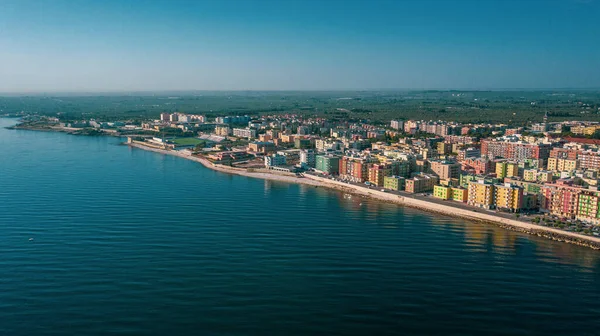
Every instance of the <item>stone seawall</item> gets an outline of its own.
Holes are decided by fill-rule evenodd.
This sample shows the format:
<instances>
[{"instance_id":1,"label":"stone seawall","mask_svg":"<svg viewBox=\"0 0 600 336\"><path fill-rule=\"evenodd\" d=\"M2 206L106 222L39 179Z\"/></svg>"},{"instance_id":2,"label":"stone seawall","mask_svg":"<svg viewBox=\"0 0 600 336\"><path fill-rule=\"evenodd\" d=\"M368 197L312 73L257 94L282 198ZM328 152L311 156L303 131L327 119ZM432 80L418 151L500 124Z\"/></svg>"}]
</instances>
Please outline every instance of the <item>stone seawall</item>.
<instances>
[{"instance_id":1,"label":"stone seawall","mask_svg":"<svg viewBox=\"0 0 600 336\"><path fill-rule=\"evenodd\" d=\"M548 238L553 240L562 241L591 248L600 250L600 238L582 235L580 234L523 222L476 211L459 208L426 201L366 188L312 175L306 175L306 178L312 179L333 186L337 189L347 192L373 198L430 212L433 212L445 215L490 223L497 225L503 228Z\"/></svg>"}]
</instances>

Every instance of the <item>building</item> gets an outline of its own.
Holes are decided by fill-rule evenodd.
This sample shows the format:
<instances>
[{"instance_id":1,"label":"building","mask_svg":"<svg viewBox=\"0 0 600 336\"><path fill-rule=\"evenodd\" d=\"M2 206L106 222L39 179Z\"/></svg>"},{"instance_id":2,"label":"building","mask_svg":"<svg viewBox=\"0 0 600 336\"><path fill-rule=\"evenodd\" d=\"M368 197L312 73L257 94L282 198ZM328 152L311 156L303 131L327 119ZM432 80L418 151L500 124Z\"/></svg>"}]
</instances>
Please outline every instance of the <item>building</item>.
<instances>
[{"instance_id":1,"label":"building","mask_svg":"<svg viewBox=\"0 0 600 336\"><path fill-rule=\"evenodd\" d=\"M294 142L295 144L295 148L302 149L307 149L312 147L312 144L310 139L305 139L297 137Z\"/></svg>"},{"instance_id":2,"label":"building","mask_svg":"<svg viewBox=\"0 0 600 336\"><path fill-rule=\"evenodd\" d=\"M260 153L269 153L275 151L275 144L272 142L264 142L257 141L250 143L248 146L248 150L249 152Z\"/></svg>"},{"instance_id":3,"label":"building","mask_svg":"<svg viewBox=\"0 0 600 336\"><path fill-rule=\"evenodd\" d=\"M541 189L540 210L550 213L561 218L573 219L577 216L578 202L578 197L585 189L578 186L574 186L572 180L559 180L553 184L544 184Z\"/></svg>"},{"instance_id":4,"label":"building","mask_svg":"<svg viewBox=\"0 0 600 336\"><path fill-rule=\"evenodd\" d=\"M396 191L403 190L405 189L405 181L406 181L405 177L392 175L393 176L385 176L384 179L384 188Z\"/></svg>"},{"instance_id":5,"label":"building","mask_svg":"<svg viewBox=\"0 0 600 336\"><path fill-rule=\"evenodd\" d=\"M522 161L530 158L539 159L546 159L550 156L551 144L533 144L516 141L510 141L504 140L504 141L485 139L481 141L481 155L491 159L498 158L503 158L518 161Z\"/></svg>"},{"instance_id":6,"label":"building","mask_svg":"<svg viewBox=\"0 0 600 336\"><path fill-rule=\"evenodd\" d=\"M304 149L300 151L300 162L302 166L314 168L316 164L316 154L314 150L310 149Z\"/></svg>"},{"instance_id":7,"label":"building","mask_svg":"<svg viewBox=\"0 0 600 336\"><path fill-rule=\"evenodd\" d=\"M437 149L438 155L447 155L451 153L452 153L452 144L447 142L440 142L438 143L437 144Z\"/></svg>"},{"instance_id":8,"label":"building","mask_svg":"<svg viewBox=\"0 0 600 336\"><path fill-rule=\"evenodd\" d=\"M552 158L548 158L547 169L553 171L572 171L576 170L581 167L580 166L580 161L576 159L566 159ZM586 164L587 166L587 161Z\"/></svg>"},{"instance_id":9,"label":"building","mask_svg":"<svg viewBox=\"0 0 600 336\"><path fill-rule=\"evenodd\" d=\"M333 175L339 173L340 161L340 157L332 155L317 155L315 162L315 170L328 174Z\"/></svg>"},{"instance_id":10,"label":"building","mask_svg":"<svg viewBox=\"0 0 600 336\"><path fill-rule=\"evenodd\" d=\"M501 178L519 176L519 167L518 163L502 161L498 161L497 163L496 161L496 177Z\"/></svg>"},{"instance_id":11,"label":"building","mask_svg":"<svg viewBox=\"0 0 600 336\"><path fill-rule=\"evenodd\" d=\"M273 154L264 157L264 161L265 167L282 166L286 165L287 161L286 156L278 154Z\"/></svg>"},{"instance_id":12,"label":"building","mask_svg":"<svg viewBox=\"0 0 600 336\"><path fill-rule=\"evenodd\" d=\"M368 168L368 181L372 184L377 186L380 187L384 186L384 177L386 176L390 176L391 174L391 170L389 166L382 164L375 164Z\"/></svg>"},{"instance_id":13,"label":"building","mask_svg":"<svg viewBox=\"0 0 600 336\"><path fill-rule=\"evenodd\" d=\"M168 122L170 119L170 114L165 112L164 112L160 114L160 120L164 122Z\"/></svg>"},{"instance_id":14,"label":"building","mask_svg":"<svg viewBox=\"0 0 600 336\"><path fill-rule=\"evenodd\" d=\"M439 185L435 185L433 191L433 196L440 199L447 200L451 198L452 194L452 188L447 186Z\"/></svg>"},{"instance_id":15,"label":"building","mask_svg":"<svg viewBox=\"0 0 600 336\"><path fill-rule=\"evenodd\" d=\"M451 190L451 198L452 200L461 202L466 203L468 199L468 190L464 188L460 187L452 187Z\"/></svg>"},{"instance_id":16,"label":"building","mask_svg":"<svg viewBox=\"0 0 600 336\"><path fill-rule=\"evenodd\" d=\"M461 161L471 158L475 159L480 157L481 155L481 150L478 148L469 147L471 148L462 149L457 151L458 156L457 157L458 160Z\"/></svg>"},{"instance_id":17,"label":"building","mask_svg":"<svg viewBox=\"0 0 600 336\"><path fill-rule=\"evenodd\" d=\"M396 175L401 176L407 178L410 176L411 170L411 163L408 161L402 161L397 160L389 162L388 162L390 166L392 175Z\"/></svg>"},{"instance_id":18,"label":"building","mask_svg":"<svg viewBox=\"0 0 600 336\"><path fill-rule=\"evenodd\" d=\"M580 164L580 168L585 169L600 169L600 154L599 152L587 151L579 151L578 156Z\"/></svg>"},{"instance_id":19,"label":"building","mask_svg":"<svg viewBox=\"0 0 600 336\"><path fill-rule=\"evenodd\" d=\"M431 172L439 177L439 179L445 180L455 178L459 178L461 166L457 163L446 161L430 161L430 172Z\"/></svg>"},{"instance_id":20,"label":"building","mask_svg":"<svg viewBox=\"0 0 600 336\"><path fill-rule=\"evenodd\" d=\"M390 126L392 129L399 130L403 129L404 125L403 121L397 120L393 120L390 122Z\"/></svg>"},{"instance_id":21,"label":"building","mask_svg":"<svg viewBox=\"0 0 600 336\"><path fill-rule=\"evenodd\" d=\"M494 206L494 185L486 182L482 180L475 182L476 181L469 182L468 189L468 196L467 203L472 206L487 209L492 209Z\"/></svg>"},{"instance_id":22,"label":"building","mask_svg":"<svg viewBox=\"0 0 600 336\"><path fill-rule=\"evenodd\" d=\"M178 114L174 113L172 114L170 114L169 121L172 122L177 122L178 120Z\"/></svg>"},{"instance_id":23,"label":"building","mask_svg":"<svg viewBox=\"0 0 600 336\"><path fill-rule=\"evenodd\" d=\"M485 158L466 158L462 163L462 169L465 170L472 169L475 174L480 174L484 175L492 172L492 163L489 159Z\"/></svg>"},{"instance_id":24,"label":"building","mask_svg":"<svg viewBox=\"0 0 600 336\"><path fill-rule=\"evenodd\" d=\"M599 191L585 190L578 195L577 205L577 209L576 218L582 221L592 223L597 225L600 224L600 204L599 200L600 196L598 192Z\"/></svg>"},{"instance_id":25,"label":"building","mask_svg":"<svg viewBox=\"0 0 600 336\"><path fill-rule=\"evenodd\" d=\"M369 169L375 160L368 158L359 158L353 157L345 156L340 159L339 175L344 179L352 181L361 183L367 181L369 178Z\"/></svg>"},{"instance_id":26,"label":"building","mask_svg":"<svg viewBox=\"0 0 600 336\"><path fill-rule=\"evenodd\" d=\"M434 187L439 181L438 177L434 175L422 174L423 175L418 175L412 178L405 181L405 190L410 193L420 193L425 192L432 191Z\"/></svg>"},{"instance_id":27,"label":"building","mask_svg":"<svg viewBox=\"0 0 600 336\"><path fill-rule=\"evenodd\" d=\"M216 135L221 136L229 136L231 133L231 128L227 126L215 126L215 130L214 131Z\"/></svg>"},{"instance_id":28,"label":"building","mask_svg":"<svg viewBox=\"0 0 600 336\"><path fill-rule=\"evenodd\" d=\"M522 209L523 195L523 188L513 185L509 183L494 186L495 198L495 207L498 209L513 212L518 212Z\"/></svg>"},{"instance_id":29,"label":"building","mask_svg":"<svg viewBox=\"0 0 600 336\"><path fill-rule=\"evenodd\" d=\"M248 138L248 139L257 137L257 131L256 129L246 128L234 128L233 131L233 136L239 137L242 138Z\"/></svg>"}]
</instances>

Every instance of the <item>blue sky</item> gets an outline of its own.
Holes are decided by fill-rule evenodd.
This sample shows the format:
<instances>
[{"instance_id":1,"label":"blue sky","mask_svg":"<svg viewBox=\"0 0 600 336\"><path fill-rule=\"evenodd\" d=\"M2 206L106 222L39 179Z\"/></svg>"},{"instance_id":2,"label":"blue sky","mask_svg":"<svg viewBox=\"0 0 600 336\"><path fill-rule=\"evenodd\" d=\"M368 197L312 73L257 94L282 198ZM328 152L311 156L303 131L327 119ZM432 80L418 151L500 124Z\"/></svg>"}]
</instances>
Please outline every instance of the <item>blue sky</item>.
<instances>
[{"instance_id":1,"label":"blue sky","mask_svg":"<svg viewBox=\"0 0 600 336\"><path fill-rule=\"evenodd\" d=\"M519 88L600 88L600 0L302 0L226 0L204 1L105 0L101 1L73 0L0 0L0 92L48 91L226 90L274 90L466 88L483 89Z\"/></svg>"}]
</instances>

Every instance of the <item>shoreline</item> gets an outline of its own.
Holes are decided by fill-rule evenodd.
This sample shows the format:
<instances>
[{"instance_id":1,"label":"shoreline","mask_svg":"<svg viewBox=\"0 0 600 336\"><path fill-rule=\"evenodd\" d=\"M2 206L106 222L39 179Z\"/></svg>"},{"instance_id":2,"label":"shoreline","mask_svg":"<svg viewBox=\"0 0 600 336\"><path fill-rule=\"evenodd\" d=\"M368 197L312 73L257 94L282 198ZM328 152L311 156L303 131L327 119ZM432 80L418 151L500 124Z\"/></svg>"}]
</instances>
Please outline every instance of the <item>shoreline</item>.
<instances>
[{"instance_id":1,"label":"shoreline","mask_svg":"<svg viewBox=\"0 0 600 336\"><path fill-rule=\"evenodd\" d=\"M296 183L331 189L399 205L406 206L428 212L447 216L492 224L508 230L529 234L557 241L588 247L600 251L600 237L589 236L557 229L523 222L482 212L478 208L466 209L389 193L332 180L308 174L301 178L297 177L293 174L277 173L265 170L261 171L249 171L245 169L214 164L206 159L177 151L155 148L136 143L123 143L131 147L163 154L175 156L197 162L210 169L225 173L255 178L291 183Z\"/></svg>"}]
</instances>

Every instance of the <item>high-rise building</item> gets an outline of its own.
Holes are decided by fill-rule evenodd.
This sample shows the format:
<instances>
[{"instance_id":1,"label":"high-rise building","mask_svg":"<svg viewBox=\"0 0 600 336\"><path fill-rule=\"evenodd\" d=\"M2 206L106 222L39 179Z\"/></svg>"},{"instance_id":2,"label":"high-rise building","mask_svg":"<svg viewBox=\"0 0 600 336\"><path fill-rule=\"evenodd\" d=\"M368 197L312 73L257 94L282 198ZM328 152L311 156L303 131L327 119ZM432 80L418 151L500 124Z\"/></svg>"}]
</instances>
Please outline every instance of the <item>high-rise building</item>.
<instances>
[{"instance_id":1,"label":"high-rise building","mask_svg":"<svg viewBox=\"0 0 600 336\"><path fill-rule=\"evenodd\" d=\"M166 122L168 122L170 119L170 114L165 112L164 112L160 114L160 120Z\"/></svg>"},{"instance_id":2,"label":"high-rise building","mask_svg":"<svg viewBox=\"0 0 600 336\"><path fill-rule=\"evenodd\" d=\"M467 203L470 205L486 209L492 209L494 206L494 185L481 180L476 182L469 182L468 189L468 198Z\"/></svg>"},{"instance_id":3,"label":"high-rise building","mask_svg":"<svg viewBox=\"0 0 600 336\"><path fill-rule=\"evenodd\" d=\"M401 176L397 176L393 175L391 176L385 176L384 179L384 188L396 191L405 189L405 178Z\"/></svg>"},{"instance_id":4,"label":"high-rise building","mask_svg":"<svg viewBox=\"0 0 600 336\"><path fill-rule=\"evenodd\" d=\"M399 130L403 129L404 125L403 121L397 120L392 120L390 124L390 126L392 129Z\"/></svg>"},{"instance_id":5,"label":"high-rise building","mask_svg":"<svg viewBox=\"0 0 600 336\"><path fill-rule=\"evenodd\" d=\"M496 185L494 188L495 195L494 200L496 208L513 212L518 212L522 208L523 196L523 188L513 185L509 183L504 183L506 184Z\"/></svg>"},{"instance_id":6,"label":"high-rise building","mask_svg":"<svg viewBox=\"0 0 600 336\"><path fill-rule=\"evenodd\" d=\"M439 177L439 179L445 180L455 178L459 178L460 174L460 168L461 168L460 164L454 162L444 161L430 161L430 171Z\"/></svg>"},{"instance_id":7,"label":"high-rise building","mask_svg":"<svg viewBox=\"0 0 600 336\"><path fill-rule=\"evenodd\" d=\"M316 155L315 168L316 170L327 174L333 175L339 173L339 165L340 159L338 156L328 155Z\"/></svg>"},{"instance_id":8,"label":"high-rise building","mask_svg":"<svg viewBox=\"0 0 600 336\"><path fill-rule=\"evenodd\" d=\"M314 150L310 149L304 149L300 151L300 163L308 167L310 167L314 168L316 164L316 155Z\"/></svg>"},{"instance_id":9,"label":"high-rise building","mask_svg":"<svg viewBox=\"0 0 600 336\"><path fill-rule=\"evenodd\" d=\"M391 174L391 170L389 166L381 164L374 164L369 168L368 173L368 181L373 184L379 187L383 186L384 184L384 177L386 176L390 176Z\"/></svg>"}]
</instances>

